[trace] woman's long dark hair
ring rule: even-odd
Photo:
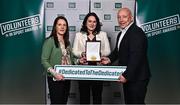
[[[94,12],[89,12],[91,13],[88,13],[85,17],[83,21],[82,27],[80,31],[83,32],[87,33],[88,34],[89,34],[88,31],[86,24],[88,19],[90,16],[94,16],[96,20],[97,24],[95,30],[93,32],[94,35],[98,34],[101,30],[101,25],[100,21],[98,17]]]
[[[65,44],[65,48],[68,48],[66,47],[70,45],[69,38],[69,26],[66,18],[62,16],[58,16],[54,21],[53,26],[51,33],[49,37],[54,37],[54,40],[56,48],[59,48],[59,44],[57,34],[56,26],[59,19],[63,19],[66,23],[67,27],[66,31],[63,37],[64,39]]]

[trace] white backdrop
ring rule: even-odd
[[[94,12],[97,14],[101,21],[103,26],[102,27],[102,31],[108,32],[108,36],[110,41],[111,49],[113,50],[114,46],[115,48],[116,37],[119,31],[119,29],[117,21],[117,17],[116,15],[119,8],[125,7],[129,7],[134,15],[134,10],[135,0],[45,0],[45,24],[46,36],[47,38],[50,34],[52,27],[53,22],[56,17],[60,15],[62,15],[66,17],[68,21],[69,25],[70,33],[70,41],[72,46],[76,31],[77,32],[80,31],[81,26],[84,18],[87,13],[90,12]],[[114,82],[104,82],[103,91],[103,103],[105,104],[120,103],[124,103],[124,99],[122,91],[122,87],[121,84]],[[68,102],[69,104],[79,103],[79,97],[78,86],[77,81],[72,81],[71,87],[71,91]],[[49,104],[49,99],[47,96],[47,100]],[[47,95],[48,93],[48,87],[47,89]]]

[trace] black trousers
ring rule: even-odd
[[[102,102],[102,98],[103,82],[101,81],[85,80],[81,80],[83,81],[79,81],[79,85],[80,97],[80,104],[90,104],[90,103],[91,98],[90,100],[91,95],[90,92],[92,92],[93,102],[93,104],[101,104]]]
[[[132,82],[128,82],[124,84],[123,85],[124,92],[125,104],[145,104],[145,98],[147,90],[147,86],[149,82],[149,78],[148,80],[144,80]]]
[[[70,82],[69,80],[61,81],[53,81],[53,78],[52,77],[48,77],[48,85],[50,96],[51,105],[52,104],[67,104],[69,94],[70,90]]]

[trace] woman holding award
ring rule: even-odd
[[[68,97],[70,89],[70,81],[68,80],[64,80],[64,76],[62,74],[58,73],[53,69],[54,65],[71,65],[73,62],[71,49],[69,39],[69,34],[68,23],[65,17],[60,16],[56,18],[54,22],[51,34],[45,41],[43,45],[41,59],[43,66],[47,72],[48,87],[49,87],[50,98],[51,104],[67,104]]]
[[[108,38],[106,32],[101,31],[101,25],[98,16],[94,13],[88,13],[84,19],[83,22],[80,32],[76,33],[75,40],[74,38],[73,51],[74,55],[79,58],[79,64],[82,65],[90,65],[94,66],[96,65],[100,65],[99,61],[96,56],[92,56],[91,59],[93,60],[87,60],[87,51],[86,46],[87,48],[87,42],[100,42],[100,56],[108,56],[110,53],[110,47]],[[93,104],[101,104],[102,102],[102,95],[103,83],[102,81],[88,80],[82,80],[80,81],[79,82],[80,100],[80,104],[90,104],[90,91],[92,91],[93,100]],[[88,52],[90,52],[89,50]]]

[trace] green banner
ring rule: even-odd
[[[43,21],[44,21],[43,17],[44,13],[43,0],[0,0],[0,15],[1,13],[0,20],[0,53],[1,51],[0,58],[0,104],[21,104],[19,103],[28,104],[35,104],[33,103],[40,104],[45,103],[45,78],[42,74],[43,71],[41,66],[40,59],[42,42],[45,36],[44,29]]]
[[[178,0],[137,0],[137,24],[141,25],[147,36],[148,37],[149,45],[148,51],[150,64],[150,68],[152,72],[152,78],[149,85],[148,90],[146,101],[148,103],[164,104],[165,103],[171,104],[180,103],[180,81],[180,63],[179,65],[180,59],[180,44],[179,46],[180,38],[180,10]]]

